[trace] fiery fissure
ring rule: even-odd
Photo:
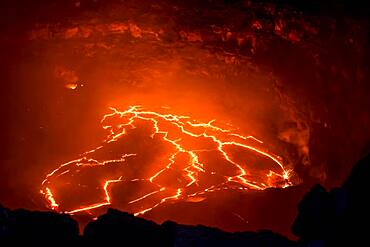
[[[144,214],[169,201],[188,200],[192,198],[225,188],[229,188],[231,183],[236,183],[241,190],[249,189],[260,190],[272,187],[279,187],[284,188],[291,185],[291,170],[286,168],[281,157],[270,152],[261,147],[262,141],[253,136],[236,133],[235,129],[215,126],[215,119],[205,123],[192,120],[189,116],[162,113],[154,111],[148,111],[140,106],[132,106],[123,112],[111,107],[112,112],[103,116],[101,121],[103,128],[109,132],[102,145],[83,154],[77,159],[62,164],[48,174],[42,182],[41,192],[47,201],[51,209],[71,214],[88,211],[112,204],[113,199],[110,192],[110,187],[114,184],[124,182],[145,181],[158,188],[129,201],[126,205],[134,205],[149,198],[157,197],[149,207],[139,206],[132,211],[135,215]],[[68,210],[62,210],[57,198],[58,191],[52,191],[53,184],[60,176],[73,176],[73,172],[79,172],[79,167],[103,167],[111,164],[128,163],[130,158],[137,157],[136,153],[123,154],[119,159],[98,160],[90,157],[107,145],[117,142],[140,125],[140,121],[151,124],[151,138],[159,137],[173,149],[168,156],[167,162],[161,167],[147,177],[137,178],[126,178],[122,176],[106,179],[102,184],[101,188],[104,192],[104,198],[101,202],[84,205]],[[214,152],[230,165],[230,169],[234,169],[236,174],[232,176],[219,175],[224,178],[222,182],[206,187],[199,186],[199,174],[212,176],[216,172],[207,172],[205,164],[199,155],[204,152]],[[261,175],[259,181],[251,181],[247,178],[253,169],[246,168],[247,164],[237,161],[226,148],[238,148],[243,151],[248,151],[267,159],[276,166],[278,171],[270,170]],[[180,172],[186,181],[185,185],[174,185],[170,187],[162,185],[158,178],[175,165],[180,154],[187,155],[188,161]],[[183,139],[188,137],[196,140],[201,139],[212,143],[215,148],[197,149],[190,149],[182,143]],[[108,119],[117,118],[121,121],[115,124],[108,124]],[[172,129],[162,128],[166,124],[170,124]],[[179,130],[180,135],[173,137]],[[169,193],[161,196],[163,192]]]

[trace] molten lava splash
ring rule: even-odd
[[[262,148],[263,142],[252,136],[237,134],[230,124],[225,127],[215,126],[215,120],[204,123],[192,120],[190,117],[152,111],[148,111],[139,106],[131,106],[124,112],[111,107],[112,112],[104,116],[101,122],[104,129],[110,131],[102,145],[85,153],[79,158],[63,164],[48,174],[42,183],[41,192],[48,202],[50,208],[72,214],[85,211],[86,212],[108,205],[132,212],[136,215],[143,214],[167,202],[182,201],[198,202],[204,199],[207,193],[211,193],[223,189],[232,189],[245,190],[249,189],[260,190],[272,187],[284,188],[291,185],[291,171],[285,168],[282,159]]]

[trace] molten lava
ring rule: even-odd
[[[231,125],[217,126],[214,120],[205,123],[193,120],[189,117],[147,110],[139,106],[131,106],[124,112],[111,107],[112,112],[104,116],[101,121],[103,128],[110,132],[100,146],[83,154],[79,158],[63,164],[48,174],[42,183],[41,191],[51,209],[71,214],[82,212],[90,213],[94,210],[108,205],[131,212],[136,215],[143,214],[163,204],[178,201],[198,202],[204,200],[206,194],[225,189],[245,190],[249,189],[260,190],[272,187],[284,188],[291,185],[291,170],[286,168],[281,157],[271,153],[262,147],[263,142],[253,136],[238,134]],[[168,111],[167,107],[160,111]]]

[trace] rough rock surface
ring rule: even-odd
[[[370,219],[370,214],[369,210],[370,206],[369,200],[366,197],[370,188],[368,181],[370,177],[370,154],[355,165],[349,177],[341,187],[332,189],[328,193],[322,186],[317,185],[310,190],[298,205],[299,213],[292,227],[293,233],[300,237],[300,242],[304,244],[311,244],[318,242],[326,246],[341,246],[345,244],[348,246],[367,246],[369,241],[366,235],[368,230],[367,226]]]
[[[51,242],[59,243],[60,244],[77,243],[79,239],[79,232],[78,223],[68,215],[60,214],[53,212],[48,212],[30,211],[22,209],[12,210],[0,207],[0,240],[1,244],[7,244],[10,246],[14,246],[21,243],[26,243],[30,244],[34,243],[38,244],[45,245]]]

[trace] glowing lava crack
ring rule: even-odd
[[[42,183],[41,191],[51,209],[72,214],[80,212],[86,212],[90,213],[106,205],[110,205],[136,214],[143,214],[167,202],[182,201],[198,202],[204,199],[207,193],[214,193],[219,190],[228,189],[248,190],[247,189],[261,190],[272,187],[284,188],[291,185],[291,171],[285,168],[282,158],[267,151],[262,147],[263,143],[255,137],[236,133],[229,124],[225,127],[216,126],[214,120],[204,123],[193,120],[189,117],[144,110],[141,106],[132,106],[123,112],[111,107],[112,112],[104,116],[101,121],[103,128],[110,132],[101,146],[82,154],[79,158],[63,164],[48,174]]]

